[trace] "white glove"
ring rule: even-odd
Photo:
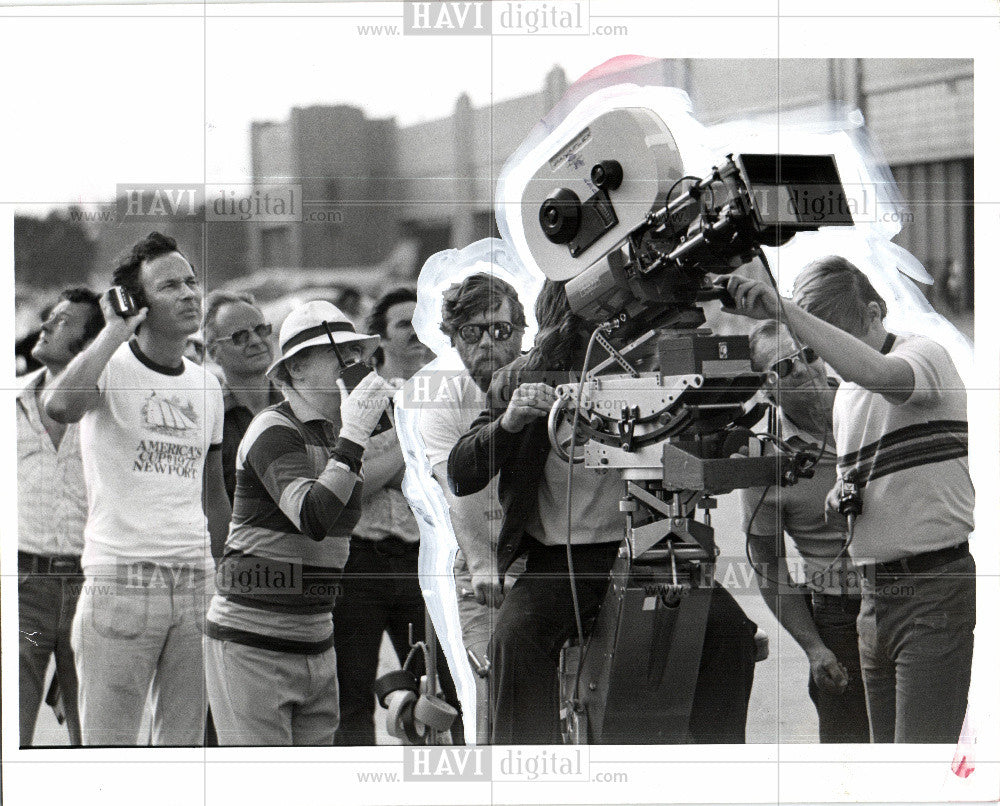
[[[363,379],[350,394],[346,394],[346,388],[340,380],[337,381],[341,394],[341,427],[339,435],[365,448],[368,440],[390,402],[395,389],[390,383],[373,371]]]

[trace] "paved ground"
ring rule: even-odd
[[[772,743],[779,741],[788,743],[817,741],[816,715],[806,691],[808,668],[804,655],[787,633],[780,629],[752,582],[749,588],[743,585],[727,586],[748,615],[766,630],[770,639],[770,657],[757,665],[747,730],[748,741],[752,743]],[[723,557],[740,558],[744,556],[743,537],[739,530],[738,516],[731,501],[723,499],[712,520]],[[67,740],[65,729],[56,722],[51,709],[44,705],[40,712],[35,744],[65,745]],[[389,643],[384,641],[382,651],[379,675],[399,666]],[[381,744],[398,744],[384,730],[384,711],[380,711],[377,720],[377,741]],[[746,570],[745,563],[738,563],[731,578],[742,581]],[[148,727],[144,727],[142,735],[148,735]]]

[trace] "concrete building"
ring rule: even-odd
[[[433,252],[494,234],[492,191],[500,167],[529,131],[566,91],[567,79],[558,66],[546,75],[538,93],[475,109],[465,94],[457,98],[452,116],[401,128],[393,119],[370,120],[362,110],[345,105],[293,109],[287,121],[254,123],[251,133],[252,171],[256,182],[292,181],[303,184],[305,222],[249,228],[249,263],[255,266],[333,267],[372,264],[385,259],[400,238],[417,241],[418,265]],[[712,60],[666,59],[644,66],[650,81],[683,88],[691,95],[697,117],[707,124],[753,115],[773,115],[842,101],[860,108],[915,216],[898,237],[898,242],[916,255],[939,281],[931,297],[938,306],[972,307],[973,60],[876,59]]]

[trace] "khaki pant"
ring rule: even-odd
[[[220,746],[243,745],[267,746],[284,745],[323,746],[332,744],[340,720],[339,713],[336,655],[333,647],[319,654],[309,655],[263,649],[205,636],[205,676],[208,696]]]

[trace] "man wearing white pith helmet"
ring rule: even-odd
[[[361,468],[364,449],[387,404],[394,387],[372,371],[349,394],[340,377],[345,366],[369,359],[378,345],[378,337],[357,333],[347,317],[330,302],[310,301],[291,311],[281,328],[279,357],[267,372],[281,387],[286,399],[255,416],[238,450],[233,518],[206,623],[206,683],[220,745],[331,745],[340,719],[332,613],[349,550],[350,534],[361,512]]]

